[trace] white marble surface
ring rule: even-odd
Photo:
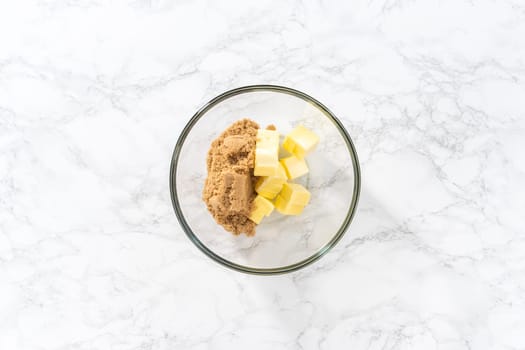
[[[525,70],[525,4],[519,0],[469,1],[378,0],[344,2],[255,1],[148,1],[1,1],[0,5],[0,349],[371,349],[525,349]],[[201,104],[226,89],[253,83],[272,83],[295,87],[317,97],[338,114],[355,140],[362,164],[363,186],[359,211],[346,236],[334,250],[313,266],[292,274],[273,277],[249,276],[222,268],[201,254],[181,232],[172,209],[168,191],[168,169],[172,149],[183,125]]]

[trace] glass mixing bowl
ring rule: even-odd
[[[171,161],[170,178],[171,198],[176,215],[185,233],[200,250],[218,263],[238,271],[256,274],[275,274],[293,271],[308,265],[327,253],[343,236],[355,213],[360,191],[360,169],[355,148],[348,134],[339,120],[320,102],[304,93],[287,87],[268,85],[258,85],[237,88],[226,92],[214,98],[200,109],[185,126],[176,144]],[[250,238],[245,235],[234,236],[215,222],[202,199],[203,186],[207,175],[206,162],[207,153],[211,143],[225,129],[234,122],[243,118],[249,118],[255,121],[263,128],[273,123],[281,134],[285,134],[301,123],[319,135],[320,141],[315,151],[307,156],[306,160],[310,171],[298,182],[306,186],[311,193],[311,201],[300,216],[284,216],[275,211],[258,225],[256,235]]]

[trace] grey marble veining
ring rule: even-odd
[[[525,147],[525,7],[521,1],[421,1],[377,0],[331,4],[321,1],[214,2],[210,1],[42,1],[0,3],[0,349],[270,349],[433,349],[523,349],[525,345],[525,169],[522,152]],[[169,163],[175,141],[188,119],[206,101],[227,89],[254,83],[282,84],[307,92],[327,105],[342,121],[355,142],[362,166],[363,186],[358,212],[346,236],[333,251],[313,265],[296,273],[273,277],[250,276],[224,269],[201,254],[182,233],[172,209],[168,188]]]

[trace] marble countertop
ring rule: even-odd
[[[0,3],[0,349],[17,349],[276,349],[525,349],[525,5],[518,0],[480,1],[367,0],[331,5],[323,1],[171,1],[155,0],[115,1],[79,0],[67,1],[43,0]],[[295,273],[270,277],[252,276],[229,270],[206,258],[183,234],[172,209],[168,188],[169,163],[174,144],[185,123],[203,103],[225,90],[258,82],[294,87],[319,99],[338,115],[354,140],[361,161],[363,180],[359,209],[348,232],[335,249],[317,263]]]

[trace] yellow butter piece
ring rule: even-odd
[[[254,207],[249,217],[249,219],[258,224],[260,223],[265,216],[269,216],[272,212],[274,208],[273,203],[267,199],[259,195],[258,194],[254,200]]]
[[[301,213],[306,205],[309,203],[310,197],[310,193],[307,189],[302,186],[298,184],[289,183],[285,183],[282,190],[277,196],[275,200],[275,207],[281,214],[288,215],[297,215]]]
[[[289,183],[285,183],[279,195],[284,199],[289,202],[293,205],[300,205],[304,206],[308,204],[311,196],[310,192],[303,186],[299,184]]]
[[[304,159],[293,156],[284,158],[279,161],[283,166],[286,172],[288,179],[294,179],[307,174],[309,170],[307,165]]]
[[[287,175],[284,167],[279,161],[276,177],[281,178],[286,180],[287,179]]]
[[[294,155],[299,158],[303,158],[315,148],[319,142],[319,137],[313,132],[305,127],[300,125],[291,131],[285,138],[283,142],[283,148]]]
[[[256,192],[260,195],[268,199],[273,199],[281,191],[283,183],[287,180],[285,179],[274,177],[261,177],[257,182],[255,188]]]
[[[273,147],[278,148],[279,136],[279,134],[277,130],[262,129],[258,129],[256,138],[256,142],[260,144],[276,145]]]
[[[278,170],[276,176],[270,176],[260,177],[257,182],[255,186],[255,191],[260,195],[268,199],[274,199],[276,195],[280,192],[284,183],[286,182],[287,176],[282,164],[278,163]]]
[[[277,174],[278,168],[279,137],[279,133],[274,130],[265,130],[259,129],[257,132],[256,141],[254,175],[257,176],[273,176]]]
[[[284,199],[279,195],[278,195],[275,200],[275,207],[277,211],[284,215],[296,215],[301,214],[304,209],[304,206],[298,205],[293,205],[289,204],[289,202]]]

